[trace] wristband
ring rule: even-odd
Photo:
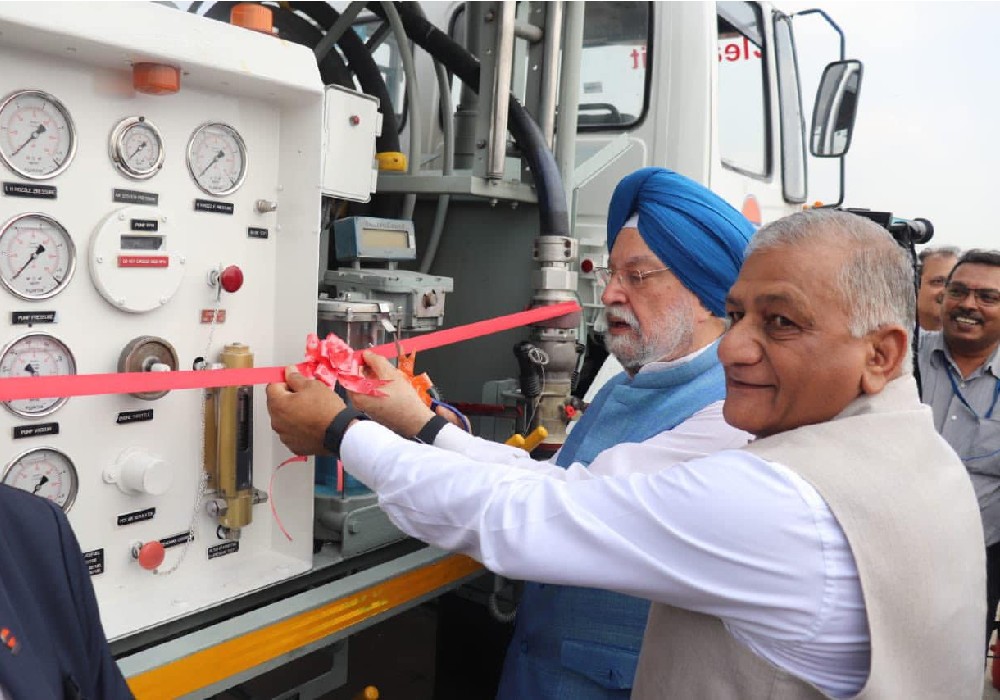
[[[369,416],[353,407],[346,407],[337,414],[326,429],[323,441],[323,447],[334,455],[339,457],[339,453],[342,442],[347,429],[353,420],[370,420]]]
[[[415,436],[415,440],[422,443],[432,445],[438,434],[449,422],[448,420],[439,415],[435,414],[425,424]]]

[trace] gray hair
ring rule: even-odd
[[[823,247],[839,245],[850,250],[850,255],[837,274],[837,286],[847,312],[850,334],[859,338],[885,325],[893,324],[901,326],[909,337],[915,322],[914,272],[907,252],[895,242],[888,231],[866,218],[850,213],[829,209],[814,209],[793,214],[766,225],[753,236],[746,251],[747,258],[755,252],[786,246],[818,244],[816,254],[821,256]],[[909,352],[903,364],[903,372],[913,371]]]
[[[962,252],[960,248],[956,246],[945,245],[947,246],[939,246],[925,247],[918,253],[917,278],[922,281],[922,277],[926,261],[933,258],[954,258],[958,259]]]

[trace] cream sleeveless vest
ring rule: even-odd
[[[907,376],[891,382],[881,394],[856,399],[835,419],[755,441],[743,449],[796,471],[819,492],[842,527],[856,561],[866,605],[871,641],[871,669],[866,685],[856,697],[868,700],[980,700],[984,675],[982,628],[985,617],[985,552],[978,508],[966,470],[955,454],[934,430],[930,409],[919,402],[913,377]],[[654,603],[643,642],[633,698],[691,700],[796,700],[828,697],[816,687],[772,665],[732,637],[718,618]]]

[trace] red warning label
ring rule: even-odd
[[[123,268],[165,268],[169,266],[169,256],[135,255],[118,255],[118,267]]]

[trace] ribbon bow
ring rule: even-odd
[[[379,391],[380,387],[389,382],[364,376],[362,369],[365,363],[361,353],[350,348],[343,340],[331,333],[322,341],[315,333],[307,335],[306,346],[306,360],[296,366],[302,375],[308,378],[314,378],[326,384],[332,389],[339,383],[348,391],[373,396],[385,396],[384,392]]]

